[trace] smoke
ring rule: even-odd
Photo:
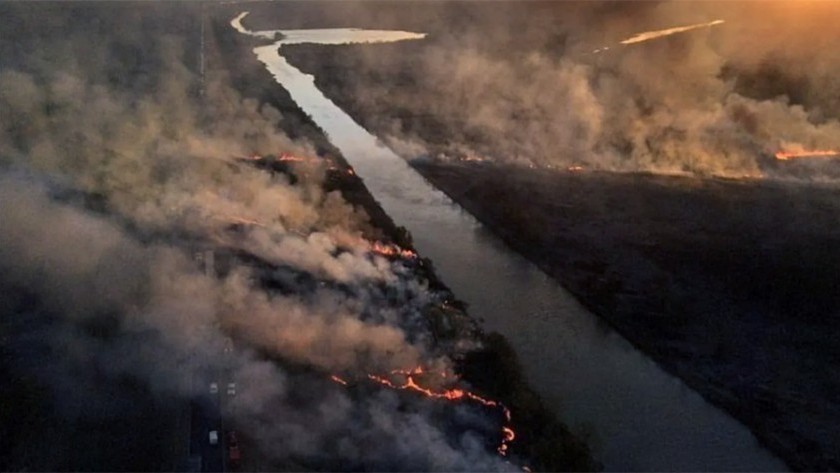
[[[431,32],[422,44],[385,47],[286,50],[293,64],[309,72],[317,71],[321,60],[357,71],[371,71],[368,76],[322,77],[322,85],[330,96],[337,97],[371,128],[390,137],[388,141],[404,151],[412,144],[436,153],[562,167],[580,164],[595,169],[745,176],[761,176],[771,155],[783,148],[832,149],[840,148],[840,95],[835,74],[840,58],[834,45],[840,36],[831,22],[840,12],[834,2],[649,2],[575,3],[543,3],[426,7],[446,20],[430,21],[436,16],[429,12],[412,21],[380,4],[373,8],[357,7],[355,15],[342,10],[343,17],[363,25],[371,15],[396,27]],[[448,10],[460,8],[466,11],[456,21]],[[632,37],[649,39],[625,45],[620,42]],[[396,90],[381,86],[385,81],[401,84]],[[382,114],[385,102],[392,113]],[[523,26],[523,17],[534,21]],[[705,26],[679,29],[685,25]]]
[[[203,85],[193,72],[196,24],[161,14],[157,5],[124,7],[11,6],[13,16],[39,9],[39,21],[63,25],[55,31],[30,30],[24,53],[0,73],[0,287],[0,314],[9,349],[18,355],[9,370],[31,373],[50,391],[57,415],[65,420],[118,415],[131,409],[107,388],[131,380],[160,398],[197,398],[222,374],[239,385],[232,416],[234,424],[255,439],[260,453],[277,467],[449,470],[492,470],[508,468],[484,444],[499,427],[474,407],[436,405],[369,389],[348,390],[327,380],[332,371],[354,376],[425,364],[448,370],[451,361],[437,350],[422,311],[439,297],[400,263],[372,255],[363,237],[373,231],[365,213],[344,200],[339,193],[322,191],[323,171],[301,175],[297,184],[233,160],[238,156],[286,152],[314,156],[313,145],[278,133],[279,110],[241,97],[227,85],[223,72],[209,73]],[[207,274],[195,260],[195,253],[214,247],[225,268],[219,275]],[[90,31],[66,25],[76,8],[86,8],[98,21]],[[266,277],[282,286],[283,291],[268,291]],[[231,223],[250,221],[258,223],[231,230]],[[86,54],[62,54],[79,46]],[[125,81],[126,74],[136,74],[138,81]],[[149,34],[140,33],[143,26],[153,25]]]

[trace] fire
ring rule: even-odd
[[[349,167],[343,171],[341,169],[334,161],[328,158],[313,158],[301,157],[286,153],[280,153],[277,157],[277,161],[284,162],[307,163],[316,163],[327,162],[327,169],[331,171],[339,171],[351,176],[356,175],[353,169]]]
[[[400,248],[399,246],[392,244],[386,244],[379,242],[374,242],[371,246],[371,251],[382,256],[393,257],[400,257],[404,259],[416,259],[417,255],[414,251]]]
[[[309,161],[312,159],[296,156],[288,153],[282,152],[276,156],[276,161],[287,162],[300,162]],[[265,156],[255,152],[247,156],[238,158],[254,161],[259,161],[265,159]]]
[[[399,369],[390,371],[392,374],[411,375],[417,375],[424,374],[425,372],[422,367],[423,366],[419,366],[408,370],[399,370]]]
[[[811,150],[809,151],[780,151],[775,154],[775,158],[778,160],[788,160],[798,158],[803,158],[824,157],[822,158],[840,157],[840,151],[834,150]]]
[[[265,227],[265,225],[259,221],[254,219],[238,216],[229,216],[230,221],[232,224],[251,225]]]
[[[502,438],[497,450],[500,455],[506,456],[511,442],[516,438],[514,430],[510,427],[511,419],[511,412],[505,405],[497,401],[485,398],[467,390],[456,388],[436,390],[422,386],[416,381],[415,376],[428,374],[421,366],[406,370],[393,370],[390,374],[405,376],[405,383],[399,384],[386,377],[373,374],[367,374],[367,378],[371,381],[394,390],[402,390],[415,392],[429,398],[455,402],[456,401],[471,401],[488,407],[500,409],[504,417],[505,423],[502,428]],[[347,381],[333,374],[330,379],[338,383],[347,386]],[[446,373],[440,373],[442,377],[446,378]]]
[[[700,28],[713,26],[723,24],[725,20],[715,20],[710,22],[666,29],[662,30],[650,31],[637,34],[620,42],[623,45],[638,43],[655,39]]]
[[[402,385],[397,385],[386,378],[372,374],[368,374],[369,379],[391,388],[401,390],[410,390],[418,392],[428,397],[455,401],[453,400],[471,399],[489,407],[497,407],[499,404],[494,401],[485,399],[470,392],[455,388],[437,392],[421,386],[417,384],[412,375],[408,375],[406,383]],[[510,414],[506,412],[506,419]]]
[[[502,456],[506,455],[509,443],[515,439],[515,432],[510,428],[504,425],[502,428],[503,435],[503,439],[497,450]]]
[[[286,163],[327,163],[327,169],[331,171],[339,171],[352,176],[356,174],[351,167],[343,170],[332,160],[328,158],[308,157],[297,156],[286,152],[281,152],[275,156],[276,161]],[[259,161],[266,158],[258,153],[254,153],[245,157],[240,157],[239,159],[254,161]]]
[[[331,379],[335,382],[342,385],[347,386],[348,384],[349,383],[345,380],[341,378],[336,375],[331,375]]]
[[[584,167],[579,165],[572,165],[574,166],[570,166],[566,169],[570,172],[580,172],[584,170]]]
[[[300,162],[311,161],[314,159],[309,159],[301,157],[286,153],[281,153],[276,157],[277,161],[284,162]]]

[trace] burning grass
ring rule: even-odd
[[[419,384],[425,378],[432,375],[425,371],[422,366],[407,370],[393,370],[388,377],[367,373],[367,379],[382,386],[392,389],[413,392],[425,397],[436,400],[455,402],[462,402],[469,401],[487,407],[497,409],[503,414],[504,423],[501,428],[501,439],[496,451],[502,456],[506,456],[511,442],[515,439],[516,435],[510,424],[512,419],[510,410],[502,403],[485,398],[471,391],[458,387],[454,387],[446,389],[436,389]],[[347,387],[348,383],[345,379],[331,374],[331,379]],[[405,380],[401,383],[392,381],[393,377],[401,377]],[[435,375],[444,378],[448,377],[445,372],[440,372]]]
[[[802,150],[800,151],[779,151],[774,155],[777,160],[785,161],[794,159],[815,158],[825,158],[829,159],[836,158],[840,158],[840,151],[834,150]]]

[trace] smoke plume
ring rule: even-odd
[[[99,416],[112,417],[131,409],[102,386],[136,383],[160,399],[199,398],[223,371],[240,386],[232,419],[275,467],[341,469],[495,470],[508,468],[487,447],[487,433],[499,429],[494,420],[469,405],[445,406],[408,400],[389,392],[349,390],[329,381],[329,372],[360,376],[424,364],[448,371],[450,359],[436,351],[421,311],[438,297],[400,264],[372,254],[363,236],[373,231],[365,213],[346,202],[339,193],[322,191],[323,171],[302,175],[296,184],[237,161],[236,157],[284,152],[315,156],[312,144],[279,134],[280,111],[241,97],[225,83],[224,73],[207,74],[204,84],[195,73],[197,23],[181,18],[192,10],[152,4],[126,7],[25,5],[7,6],[14,19],[32,28],[18,31],[22,45],[0,74],[0,291],[0,313],[14,361],[3,369],[34,376],[39,385],[45,386],[59,419],[90,419],[95,405]],[[225,270],[204,270],[195,257],[214,248]],[[88,29],[73,24],[78,8],[91,15]],[[267,291],[266,278],[283,287],[283,291]],[[56,459],[44,469],[68,467]]]
[[[578,164],[591,169],[742,176],[763,176],[774,152],[789,149],[837,149],[840,145],[840,94],[835,75],[840,59],[835,47],[840,35],[832,23],[840,11],[834,2],[583,2],[533,2],[519,4],[417,6],[411,20],[381,4],[344,7],[331,20],[336,26],[367,25],[371,16],[380,25],[429,32],[428,40],[409,45],[286,50],[293,64],[318,75],[319,62],[356,71],[351,76],[321,75],[320,85],[377,133],[390,135],[390,143],[410,157],[414,148],[439,153],[564,168]],[[401,84],[396,88],[384,87],[385,82]]]

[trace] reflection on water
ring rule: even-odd
[[[314,85],[314,78],[292,67],[279,53],[282,45],[303,43],[332,44],[393,41],[423,38],[419,33],[346,29],[250,32],[241,27],[242,14],[231,23],[243,33],[270,39],[280,32],[283,39],[254,49],[254,53],[298,104],[324,130],[333,144],[341,151],[388,214],[411,231],[418,252],[432,259],[442,279],[459,297],[469,303],[471,315],[483,318],[485,328],[503,333],[517,351],[530,382],[565,422],[591,433],[594,452],[607,470],[784,470],[784,465],[759,445],[747,429],[660,368],[580,306],[560,285],[519,255],[511,251],[467,213],[429,183],[321,93]]]

